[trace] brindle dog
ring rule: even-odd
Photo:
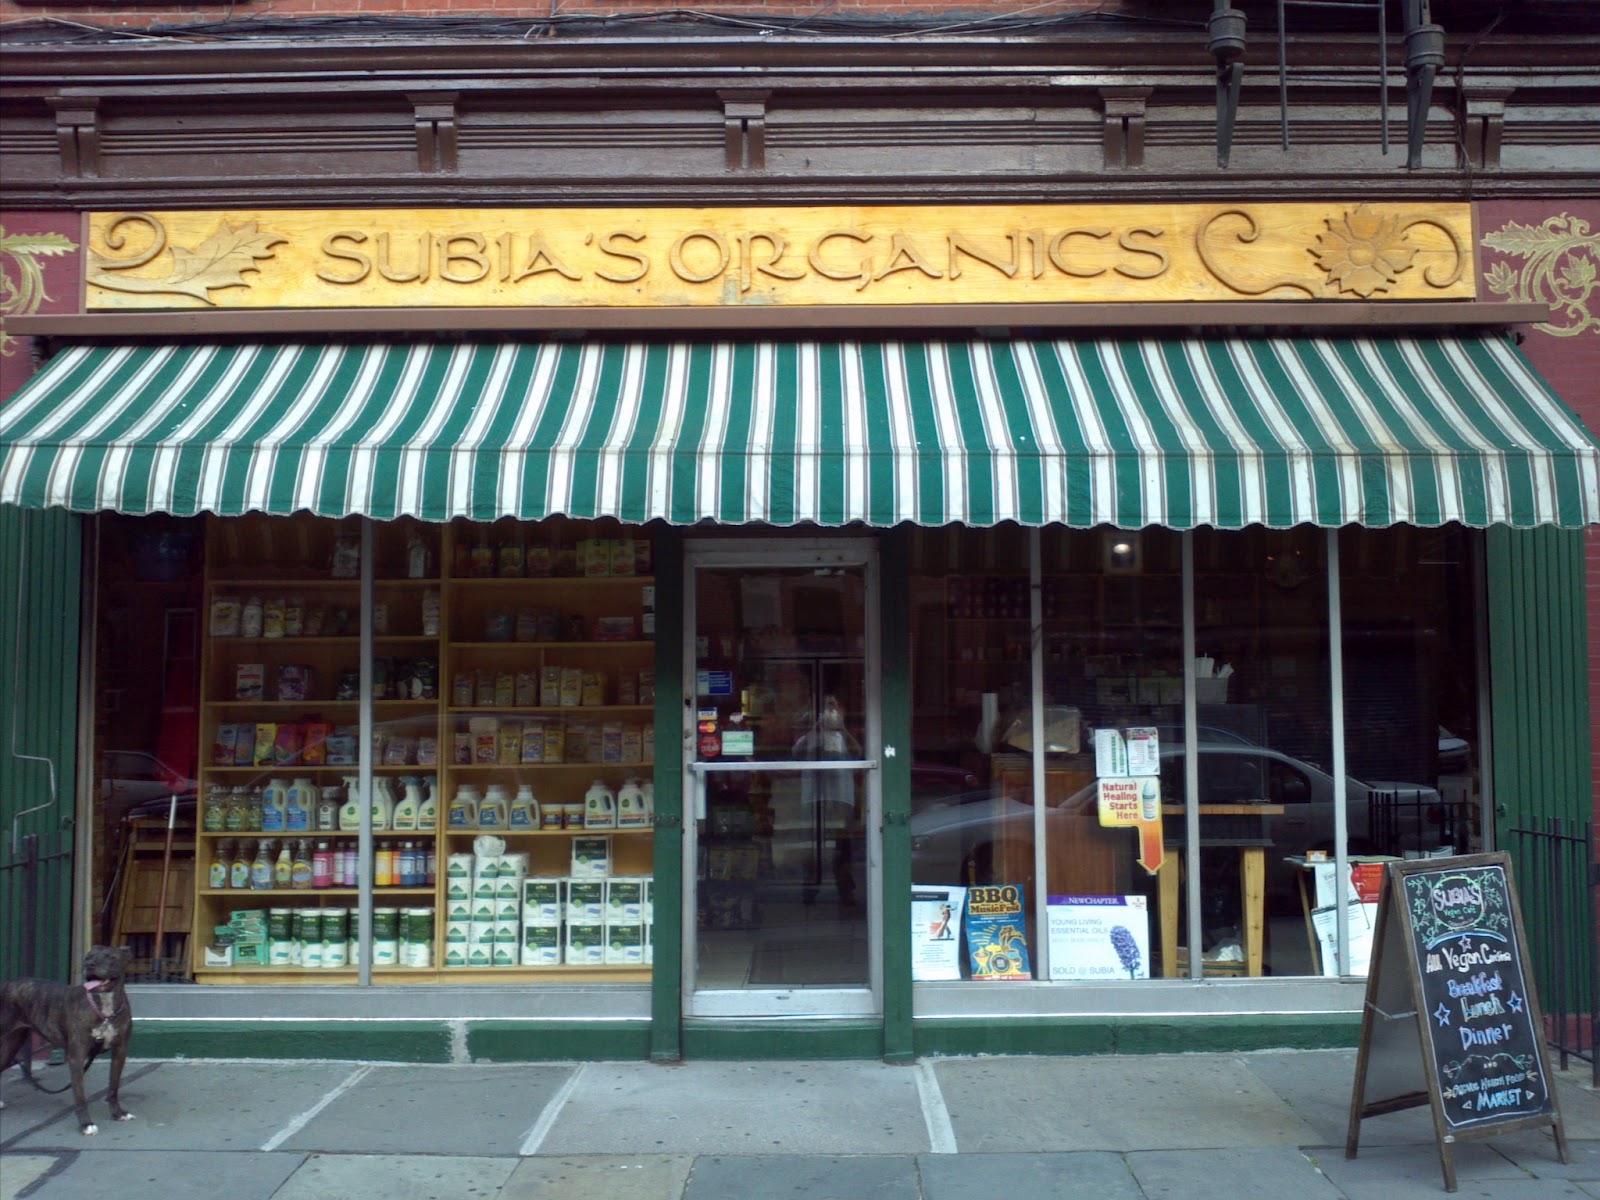
[[[84,958],[84,983],[77,987],[39,978],[21,978],[0,984],[0,1075],[22,1054],[24,1073],[30,1076],[29,1043],[33,1034],[64,1051],[70,1071],[77,1115],[83,1135],[95,1135],[99,1129],[89,1116],[84,1079],[85,1068],[100,1053],[109,1049],[112,1055],[107,1100],[112,1118],[121,1122],[133,1119],[119,1102],[119,1087],[133,1021],[123,981],[130,954],[127,950],[96,945]]]

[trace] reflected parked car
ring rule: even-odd
[[[1326,771],[1278,751],[1239,740],[1199,741],[1199,796],[1201,805],[1281,806],[1282,813],[1236,814],[1227,841],[1233,844],[1258,838],[1268,841],[1268,890],[1280,894],[1293,890],[1296,872],[1282,857],[1312,848],[1333,849],[1335,781]],[[915,883],[962,883],[971,871],[979,882],[994,882],[985,876],[998,839],[1028,839],[1034,824],[1034,807],[1028,801],[980,789],[921,799],[910,820]],[[1370,784],[1347,778],[1345,787],[1348,853],[1361,854],[1395,850],[1378,845],[1372,823],[1391,804],[1426,812],[1438,809],[1439,795],[1432,787],[1401,783]],[[1068,837],[1067,818],[1095,813],[1099,791],[1093,784],[1059,800],[1045,811],[1046,837]],[[1166,805],[1180,803],[1185,790],[1184,746],[1166,742],[1161,751],[1162,792]],[[1202,847],[1209,840],[1223,841],[1202,815]],[[1169,819],[1167,841],[1182,837],[1182,825]],[[1135,852],[1130,833],[1128,849],[1130,858]]]
[[[178,794],[181,805],[192,807],[197,788],[196,781],[152,754],[139,751],[118,750],[105,752],[101,757],[98,784],[101,802],[116,811],[137,806],[160,806],[164,814],[168,798]]]

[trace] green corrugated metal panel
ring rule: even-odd
[[[654,773],[655,830],[653,900],[654,912],[653,937],[651,1058],[658,1061],[675,1061],[681,1058],[683,876],[682,715],[683,607],[683,541],[679,530],[657,530],[653,533],[656,588],[656,677]]]
[[[901,527],[885,535],[880,542],[882,675],[881,716],[884,753],[882,764],[882,831],[884,1057],[890,1061],[910,1061],[915,1059],[910,931],[911,853],[909,824],[911,777],[911,649],[909,624],[902,616],[911,611],[909,529]]]
[[[1517,530],[1498,528],[1487,532],[1488,603],[1497,845],[1512,853],[1536,970],[1561,958],[1550,939],[1568,932],[1586,941],[1588,924],[1579,913],[1561,911],[1531,852],[1530,839],[1513,830],[1543,831],[1552,817],[1580,826],[1592,818],[1583,533],[1553,529]],[[1586,962],[1593,946],[1570,946],[1565,961]],[[1542,969],[1547,993],[1554,983]]]
[[[77,699],[78,689],[81,519],[61,510],[30,511],[0,505],[0,861],[0,978],[29,973],[64,980],[70,977]],[[25,928],[27,897],[23,848],[29,835],[36,835],[39,860],[35,881],[32,930]],[[49,763],[55,766],[55,795],[52,801]]]

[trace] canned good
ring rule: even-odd
[[[349,961],[347,941],[342,939],[336,941],[330,940],[324,943],[322,961],[322,967],[327,968],[337,968],[347,966]]]
[[[301,966],[308,969],[320,969],[323,965],[324,942],[318,940],[313,941],[307,941],[301,944]]]
[[[273,908],[268,911],[268,936],[271,941],[287,941],[294,936],[293,925],[293,910],[286,908]]]
[[[292,965],[294,944],[286,938],[272,940],[269,944],[269,964],[273,966],[285,966]]]
[[[372,935],[375,942],[386,941],[397,941],[399,937],[399,909],[394,907],[375,907],[373,911],[372,924]]]
[[[434,918],[434,908],[428,907],[405,908],[402,925],[401,940],[405,942],[431,945],[433,940]]]
[[[397,940],[374,938],[373,945],[372,963],[374,967],[392,967],[399,964],[399,944]]]

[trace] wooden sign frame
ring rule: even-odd
[[[1527,940],[1508,853],[1493,853],[1387,863],[1381,890],[1352,1095],[1345,1158],[1356,1158],[1362,1119],[1430,1104],[1446,1191],[1457,1191],[1454,1144],[1526,1128],[1552,1126],[1560,1162],[1571,1161],[1550,1064],[1535,982],[1526,963]]]

